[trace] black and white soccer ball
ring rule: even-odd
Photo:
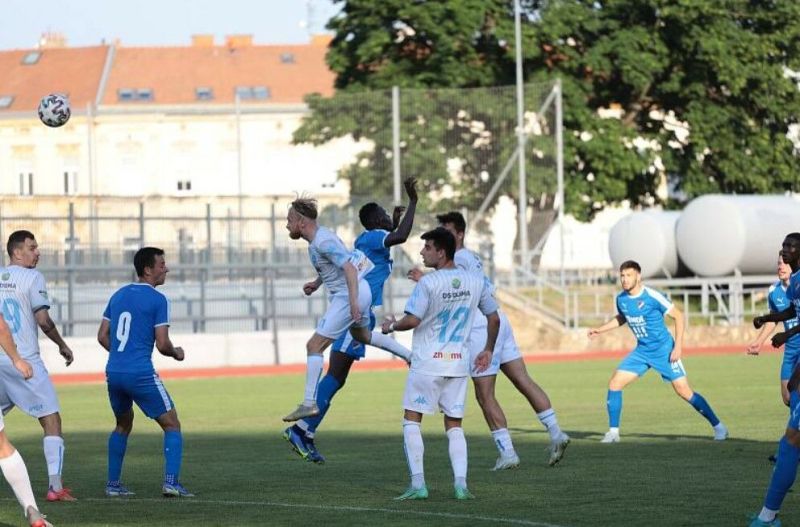
[[[65,95],[59,94],[50,94],[43,97],[40,102],[38,108],[38,114],[41,121],[46,125],[50,127],[59,127],[64,125],[69,119],[71,115],[69,100]]]

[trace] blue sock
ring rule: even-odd
[[[704,416],[712,426],[716,426],[720,422],[707,402],[699,393],[695,392],[688,402],[697,410],[697,412]]]
[[[305,423],[308,425],[308,432],[314,433],[326,414],[330,406],[331,400],[338,391],[341,386],[338,380],[330,374],[326,374],[322,379],[318,385],[316,402],[319,409],[319,414],[310,418],[304,418]]]
[[[165,431],[163,444],[164,448],[165,466],[165,483],[172,484],[179,482],[179,476],[182,458],[182,435],[180,431]]]
[[[620,422],[622,406],[622,391],[608,390],[607,399],[607,407],[609,418],[609,427],[614,428],[618,428]]]
[[[108,442],[108,483],[120,482],[122,467],[127,445],[128,435],[112,432],[109,437]]]
[[[780,510],[782,502],[795,480],[800,458],[800,449],[789,443],[785,436],[779,441],[777,461],[771,479],[766,496],[764,506],[767,508],[775,511]]]

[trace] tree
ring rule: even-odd
[[[523,46],[527,82],[561,80],[564,100],[566,208],[581,218],[589,218],[605,206],[627,200],[634,204],[674,203],[674,195],[690,198],[709,192],[763,193],[797,189],[800,163],[786,132],[800,116],[800,93],[790,72],[800,69],[800,2],[788,0],[522,0],[525,15]],[[295,135],[295,141],[318,144],[349,135],[370,145],[342,175],[350,180],[356,194],[361,189],[387,194],[391,186],[391,130],[388,88],[397,84],[412,98],[403,107],[403,173],[418,173],[428,197],[470,207],[482,197],[485,174],[495,177],[514,148],[515,109],[505,92],[482,89],[455,92],[412,91],[424,88],[476,88],[514,84],[513,5],[512,0],[339,0],[343,11],[327,26],[336,32],[326,59],[336,76],[337,94],[331,99],[309,97],[310,115]],[[429,175],[430,167],[443,167],[453,158],[460,162],[460,177],[447,179],[443,169]],[[552,185],[530,170],[528,189],[552,191]],[[543,148],[533,139],[525,154],[530,164]],[[671,199],[658,190],[666,177],[676,192]],[[510,181],[501,191],[513,197],[516,188]],[[385,90],[367,95],[365,90]]]

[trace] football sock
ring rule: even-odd
[[[507,458],[513,456],[515,452],[509,432],[506,428],[490,431],[496,446],[501,457]]]
[[[337,393],[341,386],[338,380],[330,374],[326,374],[318,384],[316,401],[319,409],[319,414],[302,420],[306,425],[306,433],[309,437],[313,437],[317,428],[322,421],[329,407],[333,397]]]
[[[179,477],[182,459],[182,433],[179,431],[170,430],[164,432],[163,448],[165,461],[165,483],[171,484],[175,484],[179,482]]]
[[[562,432],[558,423],[554,409],[551,408],[537,414],[537,416],[542,424],[547,430],[552,441],[555,441],[561,438]]]
[[[622,390],[608,390],[607,395],[607,408],[609,420],[609,428],[619,428],[622,408]]]
[[[411,485],[416,489],[425,486],[423,456],[424,458],[424,445],[420,428],[420,423],[404,419],[403,424],[404,447],[409,468],[412,480]]]
[[[688,402],[695,408],[697,412],[704,416],[712,426],[716,427],[720,422],[707,402],[699,393],[695,392]]]
[[[108,442],[108,484],[119,483],[121,476],[122,467],[127,445],[128,435],[112,432],[109,437]]]
[[[2,470],[3,475],[11,487],[19,503],[25,512],[30,505],[38,510],[34,497],[25,463],[19,452],[15,450],[13,454],[5,458],[0,459],[0,470]]]
[[[61,474],[63,462],[64,448],[64,443],[63,438],[56,436],[45,436],[43,440],[43,446],[47,467],[49,482],[49,486],[55,491],[60,491],[62,488],[62,481]]]
[[[307,367],[305,388],[304,395],[304,406],[312,406],[316,401],[316,394],[317,388],[323,368],[324,362],[323,353],[315,354],[317,353],[307,355]]]
[[[467,445],[462,427],[455,427],[447,430],[447,435],[449,442],[449,453],[454,477],[454,481],[456,486],[466,487],[467,463]]]
[[[772,511],[778,511],[788,491],[792,486],[795,480],[800,458],[800,449],[793,445],[784,437],[779,441],[777,461],[775,465],[764,503],[764,507]]]
[[[370,345],[384,350],[407,361],[410,361],[411,351],[403,346],[390,336],[374,330],[371,335]]]

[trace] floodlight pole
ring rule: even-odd
[[[521,30],[521,13],[520,0],[514,0],[515,27],[516,67],[517,115],[517,121],[519,181],[518,189],[519,197],[518,201],[519,223],[520,261],[522,272],[529,271],[528,249],[527,214],[527,187],[525,165],[526,160],[525,149],[526,137],[524,123],[524,103]]]

